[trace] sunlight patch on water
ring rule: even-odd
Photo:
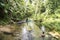
[[[23,35],[24,34],[27,32],[26,28],[23,28],[22,31]]]
[[[27,31],[25,27],[22,29],[22,40],[28,40],[27,33]]]

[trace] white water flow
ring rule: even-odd
[[[26,28],[24,27],[22,30],[22,40],[28,40],[28,37]]]
[[[45,27],[43,25],[41,28],[42,33],[41,31],[41,39],[39,40],[45,40]]]
[[[45,27],[43,25],[41,28],[42,33],[43,32],[45,32]]]
[[[25,26],[22,30],[22,39],[20,40],[33,40],[32,36],[31,31],[28,31]]]
[[[22,26],[22,36],[21,40],[40,40],[38,39],[40,32],[39,28],[35,25],[34,21],[30,19],[29,21],[28,19],[28,25],[26,22],[23,28]]]

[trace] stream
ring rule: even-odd
[[[24,23],[22,29],[22,31],[20,32],[16,32],[15,40],[59,40],[55,38],[54,38],[49,34],[46,33],[45,28],[43,25],[41,29],[38,28],[40,27],[37,27],[34,23],[34,21],[29,20],[29,22],[28,23]],[[44,32],[44,33],[43,34],[43,32]]]

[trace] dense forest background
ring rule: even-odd
[[[47,31],[53,31],[53,30],[56,31],[60,33],[60,0],[0,0],[0,25],[9,25],[10,24],[12,25],[12,24],[17,24],[17,22],[24,20],[28,18],[28,19],[32,19],[35,23],[40,28],[41,26],[45,26],[47,30]],[[3,35],[3,34],[2,35]],[[1,37],[0,37],[1,38]],[[2,40],[2,39],[1,39]]]
[[[60,31],[60,0],[0,0],[0,23],[1,25],[8,24],[13,21],[13,22],[17,22],[19,20],[23,20],[27,18],[32,18],[40,28],[41,24],[42,25],[46,26],[48,29],[53,30]]]

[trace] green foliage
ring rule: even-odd
[[[60,20],[59,22],[60,18],[60,1],[58,0],[43,0],[45,1],[39,0],[30,0],[26,1],[22,0],[3,0],[5,1],[1,0],[0,1],[0,17],[1,23],[0,24],[5,24],[12,20],[13,19],[18,20],[22,20],[28,18],[33,18],[31,19],[35,20],[36,23],[40,28],[42,25],[47,26],[45,27],[51,30],[53,30],[53,27],[55,31],[56,30],[60,31],[59,27],[60,23],[59,24]],[[2,19],[3,19],[3,20],[2,21]]]

